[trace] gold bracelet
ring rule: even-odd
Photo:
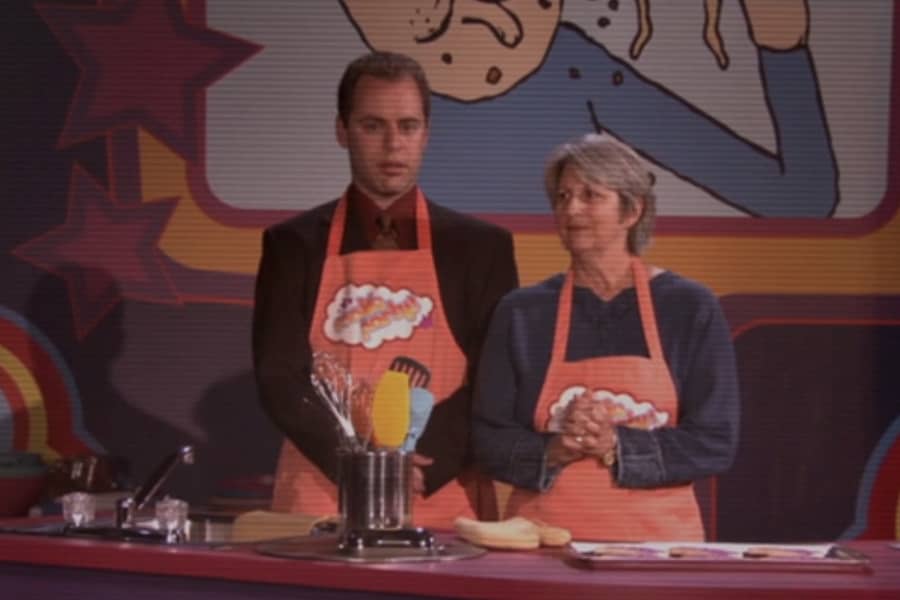
[[[601,460],[602,463],[605,467],[610,468],[616,463],[617,457],[617,447],[618,441],[617,437],[614,432],[614,438],[612,447],[602,455]]]

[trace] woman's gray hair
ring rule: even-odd
[[[620,198],[620,213],[623,217],[640,209],[642,199],[643,209],[637,222],[630,228],[627,238],[627,247],[630,254],[639,255],[650,242],[656,211],[656,197],[653,191],[654,175],[633,149],[609,136],[592,133],[572,141],[561,144],[549,156],[545,170],[545,187],[552,206],[555,206],[559,179],[565,167],[570,165],[577,169],[580,175],[589,182],[606,187],[618,193]]]

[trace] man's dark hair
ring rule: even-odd
[[[362,56],[356,59],[347,66],[341,79],[338,89],[338,112],[342,122],[346,125],[353,106],[354,93],[359,80],[363,76],[367,75],[383,80],[396,81],[406,77],[412,78],[418,87],[422,102],[422,106],[426,121],[430,119],[430,90],[424,70],[418,62],[403,54],[388,52],[374,52]]]

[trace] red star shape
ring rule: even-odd
[[[73,170],[70,186],[66,219],[63,224],[15,248],[12,253],[44,270],[54,273],[66,280],[74,317],[76,331],[81,339],[111,310],[124,298],[179,305],[180,299],[165,270],[162,251],[156,245],[178,200],[174,198],[136,205],[123,205],[110,198],[104,189],[77,165]]]
[[[258,51],[261,47],[215,31],[186,23],[179,0],[133,0],[121,8],[74,8],[46,5],[37,7],[41,16],[81,69],[81,75],[59,143],[62,148],[121,126],[141,125],[189,161],[197,159],[200,137],[198,130],[203,101],[202,91],[219,78]]]

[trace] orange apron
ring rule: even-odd
[[[348,212],[346,195],[338,202],[329,234],[326,254],[309,337],[312,352],[326,351],[346,365],[355,378],[364,378],[374,387],[395,356],[404,355],[419,361],[431,370],[429,389],[439,403],[463,385],[466,374],[466,359],[456,342],[446,320],[433,261],[429,213],[422,194],[418,191],[416,201],[418,249],[365,251],[339,254]],[[282,447],[274,489],[273,510],[328,515],[337,513],[337,487],[287,440]],[[416,526],[450,528],[456,516],[473,516],[479,487],[473,474],[467,472],[426,499],[417,495],[413,509],[413,521]]]
[[[516,488],[511,494],[506,514],[537,518],[551,524],[570,529],[576,538],[604,540],[703,540],[703,527],[691,484],[653,489],[628,489],[617,487],[609,470],[593,457],[587,457],[564,467],[549,490],[541,494]],[[644,336],[651,356],[616,356],[593,358],[570,362],[565,361],[571,314],[573,281],[571,270],[567,275],[560,294],[551,359],[534,416],[535,430],[546,432],[553,413],[561,414],[565,401],[585,390],[597,397],[613,398],[619,415],[618,421],[648,428],[662,424],[674,425],[677,417],[678,401],[674,384],[665,361],[658,333],[647,273],[642,262],[634,258],[632,266]]]

